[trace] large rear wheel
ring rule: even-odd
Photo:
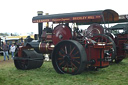
[[[60,73],[64,73],[73,74],[73,75],[81,73],[83,71],[84,71],[86,64],[87,59],[85,50],[83,46],[78,42],[73,40],[64,40],[66,41],[62,41],[57,44],[54,49],[52,55],[52,62],[53,66],[56,71],[56,72]]]

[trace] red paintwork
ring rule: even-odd
[[[41,37],[43,42],[44,41],[46,40],[46,35],[47,37],[46,32],[47,31],[43,31]]]
[[[105,46],[107,45],[103,46],[100,46],[96,44],[94,46],[91,42],[91,44],[88,44],[88,48],[85,48],[87,55],[87,57],[88,61],[93,60],[91,59],[95,60],[95,64],[94,64],[91,66],[98,67],[105,67],[109,65],[109,62],[107,61],[99,61],[100,59],[104,59],[104,50],[108,50],[111,46]],[[63,40],[68,40],[72,38],[71,29],[66,25],[61,24],[63,25],[59,25],[55,27],[52,34],[53,34],[52,39],[54,45],[55,45],[59,42]],[[48,53],[48,54],[52,52],[53,48],[49,49],[50,47],[50,43],[41,43],[39,47],[40,51],[44,54]],[[93,24],[91,28],[92,30],[92,27],[95,27],[99,29],[101,33],[103,33],[103,29],[100,25],[94,24]],[[42,37],[42,38],[44,41],[48,40],[47,37],[46,33],[44,31]],[[59,37],[59,35],[62,35],[63,37],[61,40]],[[50,36],[49,40],[51,38]],[[94,32],[96,31],[91,31]],[[75,33],[74,36],[75,38]]]
[[[91,39],[97,42],[104,42],[102,43],[106,42],[104,43],[110,43],[109,39],[106,38],[108,37],[104,37],[100,35],[95,36],[91,37]]]
[[[52,43],[52,32],[51,34],[47,33],[45,32],[47,31],[43,31],[41,36],[42,40],[42,41],[46,41],[50,42],[51,41]]]
[[[22,54],[23,50],[26,49],[30,49],[32,47],[27,47],[29,46],[25,47],[19,47],[18,52],[18,57],[23,57]]]
[[[90,25],[87,29],[86,34],[86,36],[90,36],[96,34],[103,34],[104,32],[104,28],[99,24],[93,23],[95,24]]]
[[[125,54],[126,56],[124,48],[124,43],[127,43],[128,39],[128,34],[117,34],[117,36],[115,40],[115,41],[117,48],[117,59],[118,57],[118,56],[122,56],[122,58],[125,58],[126,57]]]
[[[105,67],[109,65],[109,62],[107,61],[99,61],[100,59],[104,59],[104,50],[107,50],[111,48],[113,46],[111,45],[103,45],[105,46],[94,44],[96,45],[90,44],[88,44],[87,48],[85,48],[87,56],[87,61],[89,61],[93,59],[94,61],[95,59],[95,64],[94,64],[90,66],[99,67]]]
[[[53,31],[53,33],[52,40],[54,45],[55,45],[59,42],[63,40],[68,40],[72,38],[71,28],[66,25],[61,24],[61,25],[56,26]],[[63,38],[61,39],[58,37],[63,36]]]
[[[51,54],[52,50],[53,52],[53,47],[50,46],[54,44],[50,43],[41,43],[39,47],[41,53],[42,52],[44,54]]]

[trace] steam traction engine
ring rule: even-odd
[[[19,48],[18,52],[16,54],[14,59],[14,63],[17,69],[27,70],[30,69],[39,68],[43,64],[44,58],[43,54],[50,54],[50,58],[52,59],[52,63],[55,70],[59,73],[78,74],[82,72],[86,69],[94,68],[94,69],[98,68],[102,68],[108,66],[110,61],[112,61],[114,52],[114,43],[113,39],[108,36],[104,33],[105,31],[102,26],[98,24],[94,24],[88,27],[87,31],[85,31],[79,30],[78,26],[75,25],[78,23],[97,23],[114,22],[118,21],[119,16],[118,15],[115,11],[111,10],[104,10],[102,11],[82,12],[72,13],[60,14],[46,15],[42,15],[42,12],[38,12],[38,16],[34,17],[33,16],[32,22],[34,23],[38,23],[38,28],[39,32],[38,37],[35,37],[36,40],[28,39],[28,41],[23,47]],[[52,24],[51,27],[49,27],[49,22],[53,23]],[[43,27],[44,23],[46,23],[46,27],[44,29]],[[73,24],[72,25],[72,26],[69,25]],[[53,26],[56,25],[55,27]]]
[[[114,37],[110,34],[109,34],[113,39],[115,43],[116,47],[115,61],[117,63],[121,62],[126,56],[126,55],[128,52],[128,24],[124,23],[126,24],[118,24],[110,28],[109,29],[110,32],[114,31],[113,34],[114,32]]]

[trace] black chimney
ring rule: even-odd
[[[43,23],[38,23],[38,29],[39,41],[41,41],[41,36],[43,27]],[[43,15],[43,11],[38,11],[37,14],[38,12],[38,16]]]

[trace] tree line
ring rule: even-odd
[[[17,33],[9,33],[5,32],[7,33],[0,33],[0,36],[19,36],[19,34]]]

